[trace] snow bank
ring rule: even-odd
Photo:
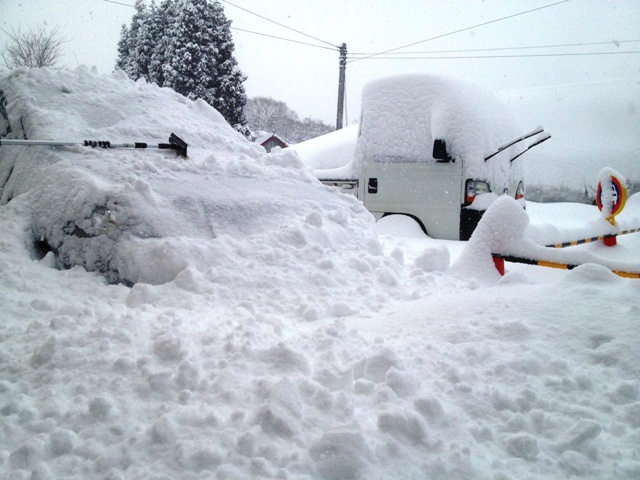
[[[82,148],[30,148],[30,155],[1,147],[0,170],[14,165],[13,191],[0,206],[0,478],[83,478],[350,479],[428,478],[437,479],[575,478],[632,479],[640,476],[640,377],[639,338],[640,282],[618,278],[605,268],[591,263],[555,278],[516,266],[504,277],[485,284],[478,275],[455,276],[456,268],[482,256],[456,253],[464,244],[484,254],[493,249],[492,229],[498,226],[514,240],[529,237],[529,227],[546,224],[541,205],[533,205],[539,217],[527,225],[526,214],[513,200],[497,198],[472,242],[437,241],[425,237],[404,219],[388,218],[377,226],[403,230],[407,237],[375,236],[373,220],[353,198],[336,195],[313,181],[292,152],[255,157],[256,148],[217,122],[217,115],[196,102],[167,102],[172,93],[117,77],[98,77],[86,72],[18,72],[22,84],[12,87],[36,113],[43,129],[57,130],[46,122],[50,115],[82,132],[93,122],[63,109],[39,111],[21,86],[91,91],[94,105],[111,103],[115,112],[138,100],[131,90],[155,99],[126,131],[165,140],[167,126],[154,123],[166,108],[176,117],[175,131],[189,142],[192,157],[186,161],[159,153],[86,150]],[[167,273],[171,264],[177,273],[162,284],[138,282],[131,288],[108,284],[103,275],[77,267],[57,271],[54,251],[36,261],[31,253],[34,221],[54,225],[54,219],[83,219],[82,228],[109,229],[108,215],[90,205],[105,192],[130,201],[131,208],[111,210],[115,223],[123,212],[146,221],[125,223],[134,229],[127,241],[114,242],[124,266],[151,276]],[[629,261],[640,247],[631,235],[620,239],[619,255]],[[134,226],[166,229],[166,237],[136,237]],[[84,215],[64,216],[60,211],[66,197]],[[633,195],[626,204],[630,213],[640,207],[640,199]],[[596,207],[579,205],[589,210],[590,220],[598,220]],[[115,180],[104,171],[122,171]],[[554,225],[566,225],[564,215]]]
[[[171,152],[146,150],[95,150],[82,146],[66,148],[2,146],[0,165],[1,204],[6,204],[22,194],[32,197],[32,224],[34,248],[54,251],[59,267],[78,265],[102,272],[110,282],[164,283],[172,279],[189,264],[208,265],[221,254],[210,240],[228,235],[248,236],[283,228],[302,228],[311,213],[316,212],[327,227],[335,223],[329,216],[337,216],[347,226],[352,218],[359,228],[339,239],[334,235],[332,246],[360,237],[369,216],[359,204],[321,186],[293,152],[283,151],[270,155],[231,129],[219,113],[200,100],[193,102],[168,89],[129,80],[121,73],[102,77],[85,69],[73,71],[35,70],[16,70],[0,79],[0,87],[7,99],[8,118],[13,137],[43,140],[107,139],[115,143],[142,141],[150,143],[166,142],[170,133],[174,132],[189,144],[189,157],[186,161]]]
[[[4,434],[0,439],[0,472],[15,478],[325,478],[544,478],[636,478],[640,468],[635,452],[638,441],[639,362],[637,349],[638,283],[618,278],[594,264],[578,268],[559,281],[536,285],[524,274],[509,274],[490,288],[424,270],[410,258],[424,255],[404,246],[405,267],[374,250],[333,253],[308,240],[319,231],[319,216],[312,216],[301,232],[262,240],[226,238],[227,252],[206,272],[190,267],[165,285],[136,284],[133,288],[105,284],[103,278],[79,268],[61,271],[50,268],[49,258],[33,262],[23,242],[29,226],[29,207],[24,196],[0,208],[0,265],[1,351],[0,384]],[[340,264],[350,264],[354,274],[341,279]]]
[[[356,141],[359,127],[358,125],[352,125],[341,129],[300,143],[289,147],[297,152],[304,164],[310,168],[317,171],[318,178],[338,178],[343,179],[356,178],[352,176],[328,177],[325,175],[331,175],[330,171],[351,165],[354,159]]]
[[[483,216],[467,245],[452,270],[455,274],[465,277],[474,277],[490,282],[498,280],[492,258],[493,254],[514,257],[522,259],[548,262],[564,265],[581,265],[589,263],[595,263],[614,271],[633,273],[640,273],[640,260],[633,262],[602,258],[590,251],[574,247],[562,249],[546,246],[566,242],[576,242],[595,237],[617,233],[628,228],[640,228],[640,210],[634,210],[636,217],[626,218],[621,223],[611,224],[605,218],[606,213],[596,220],[585,222],[583,228],[567,229],[552,228],[542,225],[530,225],[529,216],[517,201],[503,194],[494,202]],[[602,178],[611,175],[612,170],[602,170]]]

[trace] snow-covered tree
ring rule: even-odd
[[[122,26],[121,37],[118,43],[118,56],[115,67],[126,72],[129,77],[136,79],[142,76],[141,72],[144,66],[138,57],[136,49],[140,41],[140,30],[147,20],[148,16],[143,0],[136,0],[135,5],[136,10],[129,28],[124,25]]]
[[[247,77],[241,72],[233,55],[234,47],[230,29],[230,21],[226,19],[222,6],[217,0],[164,0],[157,8],[153,2],[151,8],[146,9],[142,0],[136,0],[136,11],[130,28],[124,27],[119,45],[118,68],[122,68],[130,77],[136,79],[142,77],[161,86],[168,87],[192,99],[201,98],[218,110],[229,123],[245,135],[249,134],[244,115],[246,96],[243,84]]]
[[[290,141],[289,134],[293,128],[293,124],[299,121],[299,116],[283,102],[269,97],[263,97],[259,96],[248,99],[245,108],[245,114],[248,124],[253,131],[263,131],[272,133],[276,133],[288,141]]]
[[[245,107],[245,115],[247,119],[247,125],[255,132],[263,131],[277,134],[288,143],[293,144],[334,131],[334,127],[317,120],[307,118],[300,120],[299,116],[283,102],[269,97],[255,97],[247,100]]]
[[[54,67],[58,62],[62,54],[62,45],[67,42],[64,36],[60,35],[57,27],[50,31],[43,26],[39,26],[35,28],[29,28],[27,32],[23,32],[20,29],[9,32],[3,30],[7,36],[8,40],[4,50],[0,52],[0,56],[3,60],[6,67],[10,70],[21,67],[30,67],[34,68],[43,67]]]
[[[165,86],[164,72],[165,66],[168,60],[168,52],[175,36],[174,22],[178,12],[177,0],[164,0],[149,16],[148,21],[149,25],[146,31],[149,35],[149,39],[151,47],[150,54],[150,62],[148,68],[148,74],[145,78],[150,82],[154,82],[161,86]]]
[[[156,79],[151,75],[152,67],[153,57],[157,44],[157,40],[160,36],[162,25],[158,23],[159,18],[156,5],[154,0],[152,0],[149,11],[143,16],[137,32],[134,50],[138,71],[137,76],[156,82]]]

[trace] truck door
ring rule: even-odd
[[[364,170],[364,206],[378,218],[384,214],[403,214],[412,216],[420,221],[430,236],[436,238],[458,240],[459,236],[460,213],[462,201],[462,161],[441,163],[405,162],[393,160],[393,161],[378,162],[374,160],[366,162]]]

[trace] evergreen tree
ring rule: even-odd
[[[136,76],[144,78],[148,81],[155,81],[151,74],[151,68],[154,51],[156,47],[156,42],[160,32],[161,27],[158,23],[158,14],[156,5],[154,0],[152,0],[149,11],[144,14],[141,18],[134,49],[138,72]]]
[[[127,65],[130,59],[130,48],[131,42],[129,30],[127,26],[124,23],[121,28],[120,40],[119,40],[117,49],[118,55],[116,62],[115,68],[127,72],[128,68]]]
[[[249,132],[244,115],[244,106],[247,100],[243,84],[246,78],[239,69],[233,54],[234,46],[230,30],[231,22],[226,19],[222,6],[217,0],[165,0],[156,8],[154,2],[148,11],[141,0],[136,0],[136,13],[128,30],[124,25],[118,48],[119,56],[117,66],[122,69],[133,79],[142,77],[161,86],[168,87],[192,99],[201,98],[218,110],[233,127],[248,136]]]
[[[149,26],[148,30],[150,37],[151,52],[148,73],[146,80],[150,82],[154,82],[160,86],[165,86],[165,66],[168,60],[168,53],[175,37],[175,20],[178,14],[178,4],[177,0],[164,0],[149,19]]]
[[[138,58],[137,49],[140,39],[140,32],[142,27],[145,23],[148,16],[145,5],[143,0],[136,0],[135,5],[136,11],[132,19],[131,25],[128,29],[125,24],[122,27],[120,40],[118,44],[118,58],[115,67],[124,70],[130,78],[136,79],[141,77],[141,71],[145,69]]]

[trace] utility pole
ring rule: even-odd
[[[336,131],[343,128],[344,100],[345,92],[345,79],[347,48],[346,43],[342,43],[340,47],[339,73],[338,94],[337,117],[336,126]]]

